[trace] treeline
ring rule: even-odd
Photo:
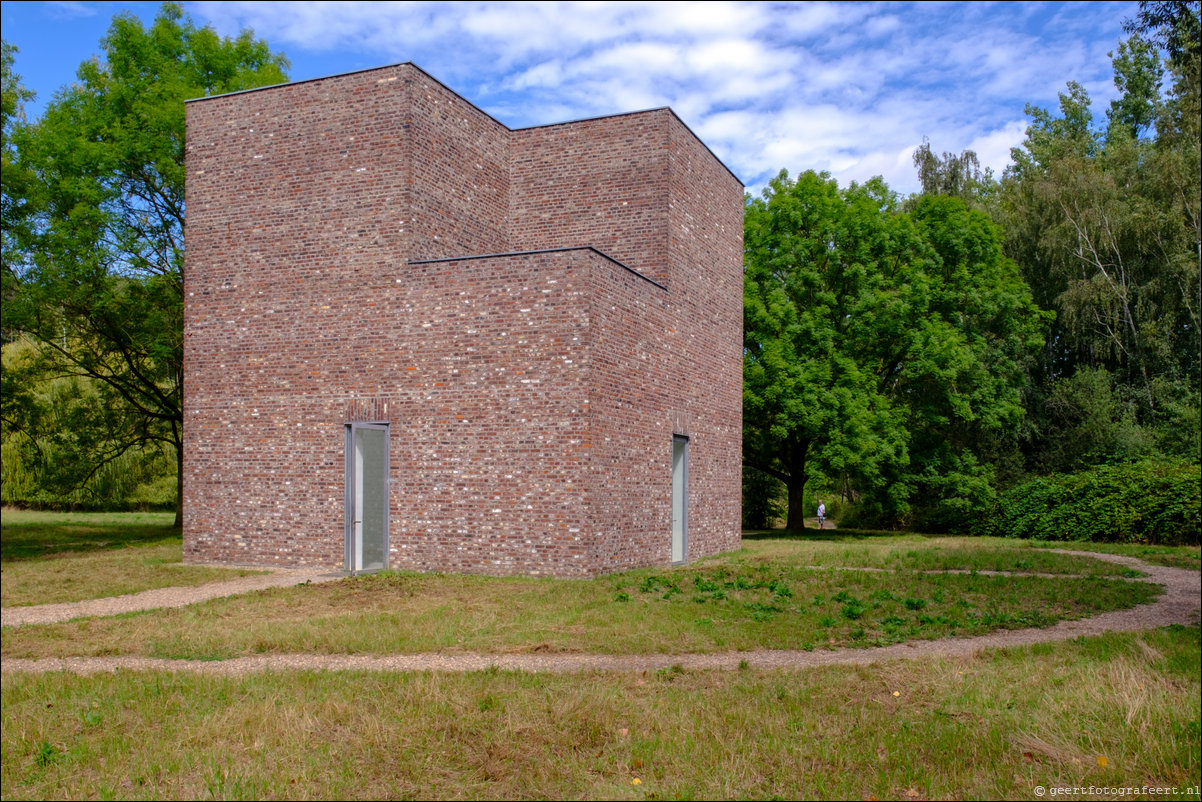
[[[1001,178],[981,169],[974,153],[937,153],[925,141],[914,156],[923,192],[904,198],[878,180],[841,188],[825,173],[781,174],[745,206],[744,523],[756,528],[777,520],[799,529],[820,498],[841,524],[959,532],[1102,537],[1097,527],[1061,526],[1090,509],[1122,510],[1105,529],[1118,538],[1198,541],[1198,461],[1202,443],[1199,269],[1202,264],[1198,2],[1144,2],[1112,58],[1118,98],[1096,115],[1083,88],[1071,82],[1056,111],[1030,107],[1027,135]],[[132,14],[114,17],[99,60],[88,60],[37,121],[26,121],[13,48],[3,47],[2,482],[2,503],[100,508],[180,505],[183,309],[184,99],[284,82],[287,59],[247,33],[229,39],[195,26],[178,5],[166,2],[148,29]]]
[[[1199,151],[1199,3],[1144,3],[1112,58],[1117,96],[1103,116],[1095,116],[1085,89],[1070,82],[1056,112],[1028,106],[1029,128],[1001,179],[981,170],[973,152],[936,154],[925,141],[914,156],[923,192],[903,201],[878,182],[840,189],[825,175],[781,176],[747,205],[745,355],[745,525],[758,528],[780,518],[796,529],[821,498],[844,524],[956,532],[1156,540],[1140,523],[1165,504],[1175,512],[1172,540],[1198,543],[1198,463],[1202,442],[1199,271],[1202,264],[1202,155]],[[1069,520],[1020,502],[1024,495],[1062,499],[1082,520],[1087,509],[1124,509],[1124,526],[1036,527],[1034,521]],[[1158,497],[1120,493],[1119,475]],[[1144,478],[1171,474],[1181,480],[1159,485]]]

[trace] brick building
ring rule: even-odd
[[[511,131],[410,63],[190,101],[187,106],[187,240],[185,297],[184,548],[187,561],[589,576],[629,567],[680,562],[739,547],[740,537],[742,246],[743,187],[669,108]]]

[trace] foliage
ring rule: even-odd
[[[760,199],[749,200],[745,217],[744,462],[781,480],[788,486],[788,529],[801,529],[805,481],[818,473],[857,500],[862,521],[897,523],[915,519],[943,527],[986,507],[991,500],[991,469],[980,459],[1019,425],[1025,363],[1040,341],[1041,318],[1014,264],[1002,257],[1000,234],[984,213],[968,209],[962,200],[929,195],[903,213],[897,197],[878,179],[842,190],[827,176],[808,172],[791,181],[785,172],[771,181]]]
[[[742,472],[742,525],[744,529],[765,529],[773,526],[775,521],[785,512],[784,499],[784,486],[778,478],[750,466],[744,466]]]
[[[1071,474],[1056,474],[1031,479],[1010,489],[1000,498],[996,515],[986,527],[1003,536],[1051,540],[1075,540],[1105,542],[1134,542],[1164,545],[1199,544],[1202,531],[1202,480],[1199,466],[1195,463],[1146,460],[1140,462],[1103,466]]]
[[[9,295],[4,303],[3,328],[27,337],[35,358],[21,379],[76,377],[89,381],[80,406],[66,415],[92,431],[77,439],[29,426],[53,419],[33,409],[28,384],[4,389],[6,435],[18,431],[29,440],[58,437],[60,449],[54,471],[77,469],[76,483],[82,485],[103,466],[134,450],[164,447],[174,451],[177,474],[181,471],[185,99],[283,82],[286,61],[246,31],[232,40],[195,26],[178,5],[166,2],[148,30],[133,14],[118,14],[103,41],[104,57],[81,64],[76,83],[60,91],[39,122],[18,127],[12,136],[18,167],[34,178],[24,188],[20,206],[32,216],[29,226],[17,231],[18,256],[5,261]],[[18,399],[25,408],[9,414]]]
[[[7,506],[86,510],[174,509],[176,493],[173,455],[156,443],[115,452],[108,434],[121,425],[122,408],[108,405],[102,385],[83,376],[47,377],[36,359],[37,348],[24,338],[3,345],[3,368],[7,389],[16,390],[5,399],[5,426],[2,442],[3,473],[0,479],[0,502]],[[79,453],[102,453],[107,449],[114,451],[86,469],[75,461]]]
[[[15,289],[15,275],[9,261],[14,257],[14,249],[17,233],[24,228],[29,215],[23,201],[30,178],[28,172],[19,165],[12,134],[24,123],[23,104],[34,97],[34,93],[23,86],[20,77],[13,70],[17,49],[4,41],[0,46],[0,91],[2,97],[0,104],[0,134],[2,138],[2,168],[0,172],[0,248],[3,265],[1,296],[6,303]],[[9,336],[4,331],[2,341],[8,343]]]
[[[921,245],[908,222],[889,213],[893,198],[881,181],[841,192],[827,174],[803,173],[793,182],[784,171],[770,182],[760,199],[749,200],[745,214],[744,375],[744,462],[785,482],[788,489],[788,529],[802,529],[804,492],[808,460],[819,460],[828,476],[856,472],[863,486],[889,493],[889,474],[906,461],[906,433],[873,368],[882,356],[875,333],[880,329],[881,338],[900,337],[905,325],[891,299],[887,284],[890,271],[913,262]]]
[[[1028,106],[1031,121],[1024,144],[1015,150],[992,210],[1006,232],[1005,251],[1019,263],[1040,307],[1056,312],[1026,401],[1030,413],[1024,445],[1028,470],[1069,471],[1113,460],[1159,455],[1196,460],[1202,438],[1202,412],[1199,401],[1202,373],[1202,323],[1199,319],[1202,225],[1202,155],[1199,150],[1197,45],[1179,35],[1198,28],[1198,3],[1142,3],[1138,23],[1127,22],[1134,35],[1112,53],[1118,97],[1110,104],[1105,125],[1095,122],[1086,90],[1072,82],[1060,97],[1060,114]],[[1164,71],[1154,43],[1168,47],[1172,89],[1166,97],[1160,91]]]
[[[990,168],[981,171],[978,155],[973,150],[966,150],[958,154],[943,152],[941,156],[936,156],[932,150],[929,141],[924,137],[922,144],[916,148],[912,158],[919,177],[922,195],[943,195],[960,198],[972,207],[990,197],[998,186]]]
[[[1130,33],[1145,33],[1153,37],[1158,45],[1166,49],[1172,62],[1181,66],[1182,71],[1190,59],[1196,59],[1202,52],[1202,4],[1197,0],[1140,0],[1138,12],[1134,20],[1124,20],[1124,28]]]

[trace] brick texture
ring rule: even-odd
[[[739,545],[741,417],[742,186],[668,109],[520,130],[507,129],[410,63],[192,102],[187,105],[187,251],[185,327],[184,546],[186,561],[343,566],[346,423],[387,422],[390,442],[389,567],[423,570],[584,576],[670,561],[672,435],[690,437],[688,560],[735,548]]]

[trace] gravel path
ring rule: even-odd
[[[455,653],[428,653],[385,656],[300,654],[252,656],[221,661],[189,661],[135,657],[6,659],[1,666],[3,673],[20,672],[67,671],[80,674],[126,670],[186,670],[200,673],[232,675],[271,670],[472,671],[493,668],[531,672],[642,671],[679,666],[686,669],[736,669],[743,663],[756,668],[795,669],[826,665],[852,665],[926,656],[964,656],[984,649],[1056,641],[1109,632],[1137,631],[1169,625],[1198,623],[1202,608],[1202,578],[1196,571],[1152,565],[1134,558],[1090,552],[1056,550],[1062,553],[1088,557],[1136,568],[1148,574],[1147,580],[1166,588],[1159,600],[1127,610],[1110,612],[1041,629],[1004,630],[978,637],[917,641],[880,648],[812,651],[790,650],[766,650],[697,654],[612,655],[534,652],[503,654]],[[70,605],[48,605],[58,616],[109,615],[128,610],[184,605],[210,598],[266,587],[336,580],[341,574],[290,571],[191,588],[175,588]],[[103,612],[81,612],[86,606],[103,604]],[[75,608],[74,614],[56,608]],[[16,611],[39,611],[36,607]]]
[[[76,602],[5,608],[0,608],[0,626],[56,623],[82,617],[111,616],[126,612],[183,606],[216,598],[241,594],[261,589],[331,581],[344,577],[346,573],[325,569],[305,569],[267,568],[268,573],[252,575],[228,581],[215,582],[193,587],[169,587],[118,596]]]

